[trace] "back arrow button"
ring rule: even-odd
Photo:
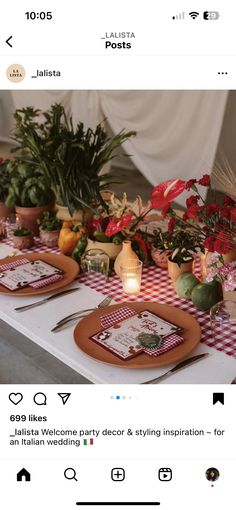
[[[12,48],[13,47],[11,43],[9,41],[11,40],[13,36],[10,36],[5,42]]]

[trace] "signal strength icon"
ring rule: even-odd
[[[180,13],[172,17],[173,20],[184,20],[185,18],[185,13],[183,12],[181,13]]]
[[[199,13],[195,11],[191,12],[190,11],[189,15],[192,19],[196,19],[199,15]]]

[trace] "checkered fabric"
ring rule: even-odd
[[[137,314],[136,313],[136,312],[130,308],[126,307],[122,307],[120,308],[114,312],[105,315],[100,317],[101,324],[104,329],[112,326],[116,323],[124,320]]]
[[[138,296],[132,297],[127,297],[122,290],[122,285],[120,279],[116,276],[112,276],[106,282],[102,275],[94,273],[79,275],[79,281],[85,284],[103,294],[112,296],[115,301],[120,303],[128,301],[151,301],[174,306],[189,313],[199,321],[202,332],[202,337],[201,341],[211,347],[223,352],[236,358],[236,337],[235,326],[233,323],[221,328],[217,328],[213,335],[211,327],[209,313],[203,311],[197,310],[191,301],[184,301],[179,298],[174,290],[170,279],[167,270],[152,266],[147,268],[143,268],[141,292]],[[48,248],[38,242],[37,241],[35,246],[29,250],[22,250],[22,253],[33,252],[56,253],[60,253],[57,248]],[[200,264],[198,260],[195,263],[195,271],[196,275],[200,275]],[[11,245],[9,241],[3,240],[6,244]]]
[[[170,350],[178,346],[182,343],[183,343],[183,338],[180,336],[176,334],[172,334],[163,340],[162,345],[158,348],[151,349],[149,348],[144,348],[144,352],[149,355],[157,357],[158,356],[169,351]]]
[[[48,286],[48,285],[60,280],[63,278],[63,275],[53,275],[47,278],[42,279],[42,280],[30,283],[29,286],[37,289],[38,288],[42,288]]]
[[[18,267],[25,264],[29,262],[27,258],[22,259],[18,260],[17,260],[13,262],[8,263],[1,266],[1,272],[4,272],[10,269]]]

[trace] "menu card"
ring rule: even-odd
[[[31,261],[17,267],[13,267],[0,273],[0,284],[12,291],[20,289],[29,285],[34,282],[40,281],[51,276],[63,274],[63,271],[43,261],[39,260]]]
[[[129,318],[120,322],[115,323],[112,327],[105,329],[90,337],[92,341],[96,342],[98,344],[123,360],[127,360],[142,353],[145,349],[140,345],[138,337],[142,333],[157,335],[164,338],[181,330],[180,328],[173,324],[164,320],[148,310],[144,310]]]

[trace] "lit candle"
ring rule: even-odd
[[[124,276],[123,283],[123,289],[125,293],[130,295],[134,294],[138,294],[140,291],[140,278],[136,276],[132,277],[129,275],[128,274],[126,279]]]
[[[121,266],[121,278],[124,292],[129,295],[135,295],[139,294],[141,286],[142,266],[142,262],[139,260],[127,260],[124,266]]]

